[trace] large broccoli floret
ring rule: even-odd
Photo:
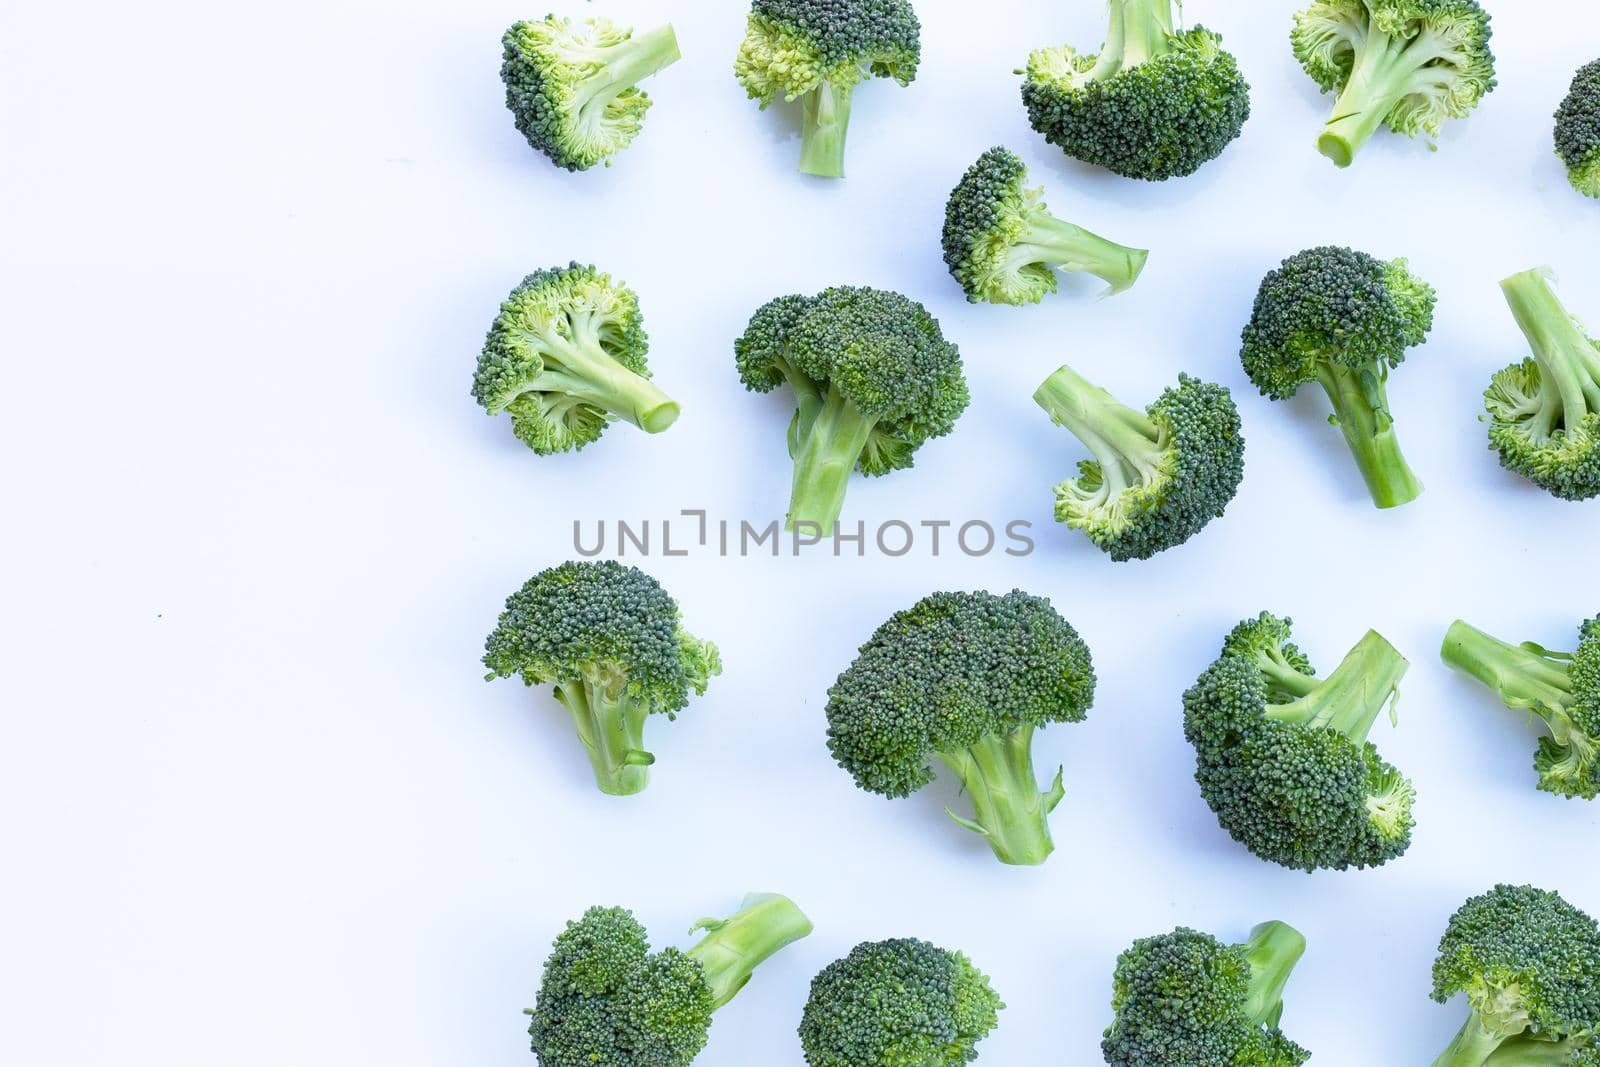
[[[1600,341],[1589,338],[1581,323],[1568,313],[1553,289],[1548,268],[1516,274],[1501,283],[1507,301],[1535,356],[1511,365],[1496,374],[1485,394],[1490,444],[1505,468],[1517,473],[1559,498],[1577,501],[1600,495]]]
[[[627,909],[593,907],[558,936],[545,966],[529,1031],[540,1067],[686,1067],[706,1045],[712,1013],[730,1001],[749,979],[756,967],[784,947],[810,934],[813,925],[790,900],[777,894],[751,894],[737,913],[726,919],[702,919],[690,931],[705,930],[708,934],[687,952],[672,948],[650,953],[647,932]]]
[[[1307,1051],[1284,1036],[1278,1028],[1283,1009],[1283,993],[1291,973],[1306,948],[1303,936],[1287,924],[1275,921],[1258,925],[1244,944],[1228,946],[1209,934],[1181,927],[1168,934],[1141,939],[1121,954],[1116,965],[1112,1006],[1116,1016],[1101,1043],[1105,1061],[1113,1067],[1148,1067],[1167,1064],[1188,1067],[1297,1067],[1311,1056]]]
[[[1432,326],[1436,294],[1430,286],[1409,272],[1404,259],[1385,262],[1345,247],[1318,247],[1295,254],[1266,276],[1256,298],[1252,316],[1243,333],[1242,365],[1253,382],[1270,399],[1288,399],[1310,380],[1322,385],[1333,407],[1332,421],[1341,429],[1374,500],[1381,509],[1399,506],[1418,498],[1423,488],[1407,463],[1398,442],[1386,392],[1387,375],[1405,359],[1407,348],[1422,343]]]
[[[1197,753],[1196,780],[1222,828],[1263,860],[1306,871],[1380,865],[1404,853],[1411,843],[1413,790],[1411,782],[1382,759],[1367,737],[1379,713],[1393,701],[1409,663],[1379,634],[1369,631],[1328,678],[1320,679],[1291,639],[1291,621],[1264,613],[1237,626],[1225,641],[1222,655],[1184,696],[1186,736]]]
[[[905,0],[754,0],[748,19],[748,29],[735,63],[735,75],[763,110],[779,99],[803,101],[801,172],[832,179],[844,176],[843,160],[854,88],[867,77],[891,78],[906,87],[915,79],[920,59],[920,24],[910,3]]]
[[[506,101],[518,127],[531,146],[568,171],[584,170],[609,161],[638,135],[651,100],[635,85],[681,58],[671,25],[639,35],[599,18],[577,22],[551,14],[541,21],[518,21],[503,35],[504,59],[501,74],[506,87]]]
[[[576,264],[530,273],[507,297],[488,335],[475,371],[472,394],[490,415],[511,414],[515,435],[540,455],[580,449],[599,438],[612,418],[622,418],[651,433],[663,432],[677,419],[680,406],[650,382],[646,358],[648,346],[636,293],[592,267]]]
[[[660,713],[671,719],[687,705],[689,693],[704,694],[710,678],[721,672],[717,646],[689,635],[680,625],[678,605],[651,575],[614,561],[565,563],[536,575],[508,599],[495,629],[488,636],[483,660],[491,679],[520,676],[528,686],[554,684],[555,697],[569,712],[591,760],[598,788],[611,795],[629,795],[644,790],[654,756],[644,749],[643,728],[648,715]]]
[[[1554,132],[1557,153],[1565,166],[1573,188],[1587,196],[1600,198],[1600,60],[1596,60],[1579,69],[1572,82],[1568,93],[1556,113]]]
[[[1539,788],[1562,796],[1592,800],[1600,795],[1600,615],[1581,625],[1575,653],[1554,652],[1530,642],[1514,646],[1458,620],[1448,630],[1441,653],[1445,662],[1468,674],[1495,691],[1507,707],[1538,716],[1550,733],[1541,739],[1533,764],[1539,776]]]
[[[945,340],[938,323],[921,304],[897,293],[848,286],[831,288],[815,297],[781,296],[758,309],[734,349],[740,379],[750,391],[765,393],[787,383],[795,394],[798,409],[789,427],[788,443],[794,469],[788,521],[790,528],[806,525],[824,533],[834,532],[853,469],[871,477],[912,466],[915,452],[927,439],[948,434],[970,400],[957,347]]]
[[[1085,533],[1115,560],[1144,559],[1185,542],[1222,513],[1235,495],[1243,475],[1244,443],[1238,414],[1228,389],[1183,375],[1142,413],[1126,406],[1064,365],[1041,384],[1034,397],[1056,423],[1073,432],[1094,456],[1079,463],[1080,475],[1056,486],[1056,519]]]
[[[1457,993],[1465,994],[1472,1013],[1450,1046],[1434,1062],[1434,1067],[1474,1067],[1507,1061],[1493,1058],[1506,1045],[1524,1037],[1567,1044],[1567,1064],[1594,1062],[1588,1046],[1600,1029],[1600,927],[1588,916],[1555,893],[1528,886],[1499,885],[1489,892],[1468,900],[1450,920],[1433,967],[1433,999],[1445,1004]],[[1517,1067],[1541,1060],[1520,1060]]]
[[[1071,156],[1127,177],[1156,181],[1189,174],[1216,157],[1237,137],[1250,114],[1249,89],[1232,54],[1222,49],[1220,36],[1203,28],[1179,29],[1175,16],[1178,0],[1110,0],[1110,26],[1099,54],[1084,54],[1067,45],[1033,51],[1025,68],[1022,95],[1034,129]]]
[[[809,1067],[861,1067],[865,1065],[916,1067],[958,1067],[978,1059],[977,1044],[995,1028],[1002,1003],[985,976],[965,955],[912,938],[860,943],[847,956],[828,965],[813,979],[798,1032]]]
[[[1338,100],[1318,142],[1318,149],[1340,167],[1347,167],[1380,125],[1407,136],[1437,136],[1445,119],[1466,117],[1495,86],[1495,59],[1489,47],[1490,19],[1475,0],[1319,0],[1297,15],[1291,38],[1295,57],[1324,92],[1338,92]]]
[[[972,820],[948,813],[960,825],[985,837],[1002,863],[1041,864],[1053,849],[1046,817],[1065,795],[1060,769],[1048,791],[1040,793],[1030,751],[1034,732],[1053,723],[1083,721],[1092,702],[1095,680],[1089,650],[1073,627],[1045,599],[1015,591],[1000,597],[985,592],[933,594],[882,624],[828,693],[828,743],[834,757],[862,789],[893,798],[907,797],[933,780],[932,763],[941,764],[960,780],[976,811]]]

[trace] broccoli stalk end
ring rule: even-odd
[[[1029,866],[1042,864],[1055,849],[1046,819],[1064,797],[1063,770],[1058,770],[1049,791],[1040,792],[1033,765],[1031,747],[1034,728],[1030,724],[1004,736],[987,735],[971,746],[955,751],[937,753],[935,757],[959,779],[974,808],[974,819],[965,818],[947,809],[947,813],[958,824],[984,837],[1003,864]]]
[[[1425,489],[1403,454],[1389,409],[1386,389],[1387,369],[1380,363],[1370,363],[1356,370],[1324,360],[1319,366],[1317,379],[1327,393],[1334,412],[1332,419],[1342,432],[1375,504],[1384,509],[1399,507],[1416,500]]]
[[[701,919],[690,932],[706,931],[706,936],[685,953],[699,963],[712,996],[712,1011],[726,1005],[748,982],[758,966],[786,946],[809,935],[813,928],[812,923],[791,900],[779,894],[750,894],[744,900],[739,911],[725,919]]]

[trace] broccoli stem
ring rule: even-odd
[[[1252,968],[1245,1011],[1254,1023],[1277,1026],[1281,1018],[1283,1007],[1283,993],[1292,972],[1307,947],[1304,937],[1292,927],[1280,921],[1270,921],[1256,926],[1247,941],[1240,946]]]
[[[797,529],[802,522],[811,525],[821,534],[832,535],[842,508],[851,473],[856,467],[877,420],[864,415],[837,390],[830,389],[822,405],[812,419],[809,429],[801,432],[794,458],[794,475],[788,521],[788,529]]]
[[[675,33],[669,24],[647,32],[635,34],[623,42],[597,49],[584,50],[578,58],[600,64],[595,73],[584,80],[578,92],[580,121],[585,125],[598,124],[604,120],[604,111],[624,91],[681,59],[681,55]]]
[[[852,101],[853,85],[837,85],[825,79],[818,88],[804,96],[802,104],[802,143],[799,169],[802,173],[827,178],[842,178],[844,174],[844,154]]]
[[[791,900],[779,894],[750,894],[744,900],[739,911],[725,919],[703,919],[690,930],[706,930],[708,935],[685,953],[698,962],[712,994],[712,1009],[716,1010],[729,1002],[748,982],[758,966],[784,947],[810,934],[813,928],[812,923]]]
[[[1547,387],[1553,386],[1560,399],[1560,420],[1566,428],[1576,428],[1589,411],[1600,411],[1600,352],[1562,304],[1551,285],[1549,271],[1536,269],[1511,276],[1502,282],[1503,292],[1517,322],[1532,348]]]
[[[1110,287],[1106,295],[1114,295],[1130,288],[1142,272],[1148,258],[1148,250],[1126,247],[1057,218],[1044,211],[1038,211],[1030,219],[1030,231],[1026,239],[1013,246],[1008,255],[1007,272],[1014,273],[1032,263],[1045,263],[1065,271],[1090,273],[1107,282]]]
[[[1449,627],[1440,653],[1446,663],[1466,673],[1496,692],[1508,707],[1531,711],[1549,724],[1555,714],[1572,703],[1573,695],[1568,662],[1542,655],[1526,647],[1511,645],[1458,619]]]
[[[1056,423],[1071,431],[1091,452],[1100,468],[1105,492],[1108,498],[1147,481],[1159,469],[1163,456],[1158,430],[1147,416],[1123,404],[1108,392],[1083,378],[1069,366],[1061,366],[1035,391],[1034,398]]]
[[[1374,367],[1355,370],[1324,361],[1319,366],[1318,379],[1327,393],[1334,410],[1334,419],[1342,431],[1376,505],[1385,509],[1401,506],[1419,498],[1423,485],[1410,468],[1402,452],[1387,405],[1386,389],[1382,368]]]
[[[1419,67],[1418,56],[1407,55],[1410,41],[1395,37],[1372,25],[1358,47],[1352,70],[1318,141],[1318,150],[1341,168],[1350,166],[1362,147],[1378,129],[1400,100],[1414,90],[1414,80]]]
[[[612,697],[607,695],[603,686],[587,681],[577,683],[559,683],[556,687],[557,698],[569,710],[578,734],[589,756],[598,788],[608,795],[625,796],[640,793],[648,785],[648,769],[655,757],[644,749],[643,730],[649,711],[624,696]]]
[[[1370,630],[1347,655],[1337,668],[1310,693],[1284,704],[1269,704],[1265,715],[1270,719],[1311,728],[1325,728],[1337,731],[1357,745],[1364,743],[1379,713],[1395,698],[1399,683],[1410,664],[1384,637]]]
[[[552,332],[539,338],[540,353],[545,362],[545,369],[530,382],[529,389],[567,394],[623,419],[650,433],[660,433],[675,423],[680,411],[679,405],[646,378],[630,370],[607,353],[600,342],[600,320],[575,317],[571,321],[572,336],[568,338]]]
[[[1510,1035],[1493,1032],[1485,1026],[1483,1018],[1479,1013],[1473,1012],[1450,1044],[1433,1063],[1432,1067],[1482,1067]]]
[[[1034,726],[1023,726],[1007,736],[987,735],[968,748],[936,754],[936,758],[960,780],[973,805],[976,818],[969,820],[947,810],[950,817],[960,825],[984,836],[1001,862],[1013,865],[1037,865],[1043,863],[1054,849],[1046,817],[1065,795],[1059,769],[1049,792],[1040,792],[1033,766],[1031,748]]]
[[[1114,33],[1120,33],[1121,45],[1121,69],[1130,68],[1171,51],[1171,39],[1175,31],[1173,0],[1112,0],[1112,22]]]

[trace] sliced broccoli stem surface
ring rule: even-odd
[[[837,390],[831,388],[807,428],[801,428],[794,460],[794,475],[788,521],[789,529],[797,529],[802,522],[812,526],[823,535],[831,535],[842,509],[850,477],[857,465],[877,420],[863,414]]]
[[[1046,263],[1065,271],[1090,273],[1106,281],[1110,288],[1106,296],[1122,292],[1132,286],[1143,270],[1149,255],[1148,250],[1126,247],[1041,211],[1029,217],[1029,235],[1010,250],[1006,270],[1013,274],[1032,263]]]
[[[1284,704],[1269,704],[1265,714],[1269,719],[1310,728],[1334,729],[1358,745],[1364,743],[1379,713],[1394,700],[1400,681],[1409,667],[1408,661],[1380,634],[1370,630],[1331,674],[1306,695]]]
[[[1458,619],[1447,631],[1441,654],[1446,663],[1473,677],[1496,692],[1508,707],[1532,712],[1549,723],[1554,714],[1571,703],[1573,694],[1568,661],[1541,654],[1523,646],[1513,646]]]
[[[1108,499],[1145,482],[1159,469],[1163,457],[1159,431],[1148,416],[1123,404],[1104,389],[1086,380],[1069,367],[1063,366],[1051,375],[1035,392],[1035,399],[1057,423],[1070,431],[1090,450],[1101,470],[1102,480]]]
[[[712,994],[712,1009],[716,1010],[729,1002],[749,980],[758,966],[784,947],[808,935],[812,930],[812,923],[790,899],[778,894],[751,894],[745,898],[740,910],[727,919],[703,919],[692,929],[708,931],[706,936],[685,953],[698,962]]]
[[[838,85],[824,78],[817,89],[805,94],[802,103],[802,143],[799,169],[802,173],[827,178],[840,178],[844,176],[844,154],[852,103],[853,85]]]
[[[600,344],[600,322],[578,320],[573,322],[572,338],[550,335],[539,338],[546,368],[529,383],[529,390],[568,394],[625,420],[650,433],[659,433],[670,427],[679,415],[679,405],[647,379],[631,371],[609,355]]]
[[[569,710],[578,734],[589,756],[597,785],[603,793],[619,796],[635,795],[645,789],[648,783],[648,768],[656,759],[644,748],[643,729],[649,712],[624,696],[608,697],[602,684],[584,681],[576,683],[561,683],[556,686],[557,699]]]
[[[1381,366],[1373,365],[1356,370],[1323,360],[1317,375],[1333,407],[1335,420],[1342,431],[1376,505],[1386,509],[1410,503],[1421,495],[1423,487],[1403,455],[1387,405],[1385,375]]]
[[[573,62],[597,64],[594,73],[584,79],[577,95],[579,122],[586,127],[595,127],[606,120],[606,110],[621,93],[682,58],[675,33],[669,24],[647,32],[635,34],[625,41],[600,48],[575,50]]]
[[[1245,1011],[1254,1023],[1277,1027],[1283,1011],[1283,994],[1292,972],[1306,949],[1306,940],[1296,929],[1281,921],[1271,921],[1255,926],[1248,940],[1240,947],[1252,968]]]
[[[969,748],[935,754],[938,760],[962,782],[964,792],[970,796],[976,817],[968,820],[949,811],[950,817],[960,825],[985,837],[1000,861],[1013,865],[1037,865],[1043,863],[1054,849],[1046,818],[1063,797],[1062,771],[1058,771],[1050,790],[1041,793],[1034,771],[1031,748],[1034,727],[1025,726],[1006,736],[987,735]]]
[[[1589,411],[1600,411],[1600,353],[1554,292],[1548,271],[1538,269],[1513,275],[1502,282],[1503,292],[1516,320],[1532,348],[1547,387],[1541,427],[1546,435],[1559,428],[1577,426]],[[1559,397],[1561,411],[1553,411],[1552,394]]]
[[[1512,1034],[1498,1033],[1486,1027],[1482,1016],[1473,1011],[1450,1044],[1433,1063],[1433,1067],[1482,1067],[1496,1051]]]
[[[1357,50],[1352,71],[1318,142],[1318,150],[1341,168],[1350,166],[1359,151],[1384,122],[1399,101],[1417,89],[1417,75],[1422,66],[1421,56],[1432,58],[1432,54],[1422,49],[1420,55],[1411,53],[1409,41],[1386,33],[1370,25]]]

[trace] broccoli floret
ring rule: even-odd
[[[828,965],[813,979],[798,1032],[809,1067],[860,1067],[867,1064],[912,1067],[958,1067],[978,1059],[977,1044],[995,1028],[1003,1004],[985,977],[962,952],[946,950],[915,938],[860,943],[847,956]]]
[[[609,161],[638,135],[651,101],[635,84],[681,59],[676,38],[670,25],[639,35],[599,17],[578,22],[551,14],[541,21],[518,21],[505,33],[502,78],[506,86],[506,101],[516,125],[531,146],[568,171],[584,170]]]
[[[750,978],[756,967],[784,947],[810,934],[813,925],[791,900],[777,894],[751,894],[730,918],[701,920],[690,931],[706,930],[706,936],[687,952],[672,948],[650,953],[647,933],[631,912],[622,908],[591,908],[557,937],[544,969],[535,1007],[528,1010],[532,1048],[541,1067],[686,1067],[704,1048],[713,1012],[729,1002]]]
[[[614,561],[567,562],[536,575],[508,599],[495,629],[488,636],[483,660],[491,679],[520,676],[527,686],[553,684],[556,699],[568,710],[591,761],[599,789],[611,795],[630,795],[644,790],[653,756],[643,746],[643,728],[649,714],[660,713],[671,719],[688,704],[689,693],[704,694],[710,678],[722,671],[717,646],[688,634],[680,625],[678,605],[651,575]]]
[[[1600,1028],[1600,927],[1588,916],[1555,893],[1528,886],[1499,885],[1489,892],[1468,900],[1450,920],[1433,967],[1433,999],[1443,1005],[1459,992],[1466,995],[1471,1014],[1450,1046],[1434,1062],[1434,1067],[1482,1067],[1505,1044],[1524,1035],[1553,1043],[1571,1038],[1569,1064],[1594,1059],[1585,1047]]]
[[[1548,268],[1513,275],[1501,284],[1507,301],[1535,356],[1510,365],[1495,375],[1485,396],[1490,445],[1504,466],[1561,499],[1578,501],[1600,496],[1600,341],[1589,338],[1581,323],[1569,314],[1554,292]]]
[[[735,74],[748,93],[764,110],[778,99],[802,101],[801,173],[837,179],[844,175],[843,161],[854,87],[868,77],[891,78],[906,87],[915,79],[920,61],[920,22],[907,0],[753,0],[747,30],[735,63]]]
[[[1209,934],[1182,927],[1163,935],[1140,939],[1119,956],[1114,974],[1112,1007],[1116,1017],[1101,1042],[1105,1061],[1113,1067],[1146,1067],[1158,1064],[1180,1064],[1184,1067],[1299,1067],[1311,1054],[1279,1031],[1285,985],[1306,947],[1303,936],[1287,924],[1275,921],[1258,925],[1244,944],[1228,946]]]
[[[1145,559],[1185,542],[1222,513],[1235,495],[1243,475],[1244,443],[1237,411],[1228,389],[1180,374],[1178,385],[1168,389],[1142,413],[1126,406],[1064,365],[1042,383],[1034,397],[1056,423],[1070,430],[1094,455],[1079,464],[1080,475],[1056,486],[1056,520],[1083,531],[1115,560]]]
[[[1283,400],[1293,396],[1305,382],[1320,382],[1333,406],[1332,420],[1342,431],[1377,507],[1389,509],[1415,500],[1423,490],[1401,451],[1385,391],[1389,371],[1404,361],[1407,348],[1423,342],[1432,326],[1436,292],[1409,271],[1405,259],[1386,262],[1348,248],[1320,247],[1294,254],[1262,281],[1250,321],[1243,331],[1242,363],[1248,375],[1266,397]]]
[[[1318,142],[1319,151],[1340,167],[1347,167],[1380,125],[1412,138],[1421,133],[1435,138],[1447,118],[1465,118],[1495,86],[1495,60],[1490,48],[1490,18],[1475,0],[1319,0],[1297,15],[1291,37],[1295,57],[1323,91],[1339,95]]]
[[[1056,270],[1092,273],[1109,283],[1108,296],[1131,287],[1145,266],[1149,251],[1122,246],[1051,215],[1041,198],[1043,189],[1026,189],[1027,171],[1021,159],[1003,146],[988,150],[969,168],[948,199],[943,236],[944,260],[970,301],[1018,305],[1038,302],[1058,288]]]
[[[1300,870],[1378,866],[1403,854],[1410,845],[1414,791],[1411,782],[1382,759],[1367,737],[1379,713],[1392,703],[1409,663],[1379,634],[1369,631],[1327,679],[1316,678],[1310,662],[1291,641],[1291,620],[1264,613],[1237,626],[1225,641],[1223,652],[1184,696],[1185,732],[1197,755],[1196,781],[1222,828],[1259,858]]]
[[[831,288],[815,297],[782,296],[759,308],[735,346],[736,364],[741,380],[749,391],[764,393],[788,383],[798,404],[787,435],[794,476],[787,523],[792,530],[804,525],[831,535],[841,511],[852,470],[872,477],[913,466],[914,453],[927,439],[948,434],[970,400],[958,348],[945,340],[938,323],[921,304],[897,293],[848,286]]]
[[[1505,706],[1539,717],[1550,734],[1541,738],[1534,762],[1540,789],[1564,796],[1591,800],[1600,795],[1600,615],[1581,625],[1575,653],[1553,652],[1531,642],[1513,646],[1458,620],[1448,630],[1441,653],[1446,663],[1472,676],[1496,692]]]
[[[1023,71],[1022,97],[1034,129],[1072,157],[1128,177],[1155,181],[1188,175],[1219,155],[1237,137],[1250,114],[1249,89],[1233,55],[1222,48],[1222,37],[1201,27],[1180,30],[1175,17],[1176,0],[1110,0],[1110,25],[1099,54],[1084,54],[1067,45],[1033,51]]]
[[[1002,597],[983,592],[933,594],[882,624],[828,692],[828,743],[833,756],[862,789],[893,798],[907,797],[933,780],[930,764],[939,763],[960,780],[976,811],[972,820],[947,812],[956,823],[983,836],[1003,863],[1041,864],[1053,849],[1046,818],[1064,796],[1063,772],[1059,769],[1048,792],[1040,793],[1030,750],[1034,732],[1053,723],[1083,721],[1091,704],[1096,680],[1089,650],[1073,627],[1043,598],[1014,591]]]
[[[620,417],[652,434],[664,431],[678,418],[679,406],[651,382],[646,360],[648,345],[635,292],[592,267],[573,264],[529,274],[505,299],[478,359],[472,390],[474,398],[492,416],[510,413],[515,435],[541,456],[580,449],[600,438],[610,420]]]
[[[1579,69],[1572,82],[1568,93],[1555,115],[1554,134],[1557,154],[1565,166],[1573,188],[1586,196],[1600,198],[1600,60],[1596,60]]]

